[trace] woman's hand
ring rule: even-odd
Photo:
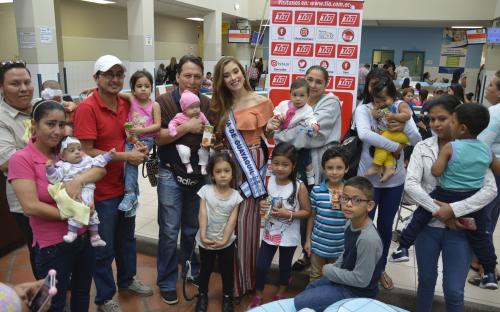
[[[215,242],[214,240],[211,240],[204,237],[200,237],[200,239],[202,243],[205,247],[209,247],[212,248],[214,246]]]
[[[444,222],[447,227],[453,230],[457,230],[464,229],[466,228],[461,224],[457,218],[450,218]]]
[[[43,279],[34,282],[30,282],[19,284],[13,287],[14,290],[19,297],[21,301],[21,303],[23,307],[23,311],[27,311],[28,309],[28,304],[30,300],[34,297],[39,289],[43,286],[44,281]],[[46,307],[43,311],[47,311],[50,306],[50,301],[49,303],[44,306]]]
[[[448,203],[441,202],[436,200],[433,201],[440,207],[440,208],[432,214],[433,216],[437,218],[443,222],[450,219],[455,217],[454,213],[451,207]]]
[[[387,127],[389,131],[394,132],[400,132],[404,131],[405,125],[405,123],[401,123],[395,120],[394,120],[389,121],[388,119]]]
[[[63,184],[69,197],[77,201],[81,201],[81,193],[83,186],[84,182],[80,180],[77,175],[73,180],[65,182]]]

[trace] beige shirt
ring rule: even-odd
[[[17,110],[6,103],[3,97],[0,100],[0,165],[8,162],[10,158],[16,151],[24,148],[26,144],[22,139],[25,131],[24,121],[30,119],[30,115]],[[22,208],[10,184],[11,183],[6,183],[6,193],[7,199],[11,212],[23,213]]]

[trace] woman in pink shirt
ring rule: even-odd
[[[62,238],[67,229],[67,224],[61,217],[54,201],[49,194],[47,188],[49,184],[46,174],[46,164],[49,159],[54,163],[57,161],[58,147],[64,134],[65,124],[65,114],[63,106],[56,102],[48,100],[44,100],[35,104],[32,110],[32,122],[33,134],[26,147],[15,153],[9,161],[8,180],[11,183],[25,213],[28,217],[33,231],[33,242],[37,275],[40,279],[45,277],[50,269],[55,269],[57,273],[57,285],[58,293],[52,300],[51,311],[63,311],[71,275],[71,311],[88,311],[90,294],[90,289],[95,261],[93,248],[91,247],[86,227],[79,230],[77,239],[72,243],[65,243]],[[78,198],[83,184],[97,181],[105,175],[105,168],[93,168],[79,176],[65,186],[69,195],[74,198]]]

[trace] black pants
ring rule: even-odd
[[[470,245],[486,273],[493,273],[496,265],[496,258],[495,251],[490,230],[491,226],[487,210],[484,208],[463,217],[473,217],[476,223],[477,229],[473,231],[469,229],[465,231],[467,237]],[[432,214],[422,207],[418,207],[413,214],[411,221],[402,232],[400,238],[400,247],[408,248],[413,245],[418,235],[432,218]],[[442,202],[451,203],[463,200],[473,195],[478,191],[462,192],[458,192],[447,190],[438,187],[430,193],[431,197]]]
[[[208,293],[208,288],[210,276],[213,271],[214,264],[217,258],[218,267],[222,277],[223,291],[223,295],[231,297],[233,296],[234,280],[234,270],[233,266],[234,254],[234,242],[231,245],[223,249],[215,250],[206,249],[200,246],[199,248],[201,267],[199,277],[199,293]]]
[[[32,245],[33,241],[33,236],[31,227],[29,223],[29,218],[27,217],[22,213],[15,213],[11,212],[12,216],[14,216],[15,220],[22,232],[28,248],[29,252],[30,262],[32,270],[32,272],[36,280],[37,279],[43,278],[45,277],[38,277],[36,272],[36,268],[34,254]]]

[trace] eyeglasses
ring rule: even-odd
[[[124,79],[125,75],[123,72],[114,73],[112,72],[100,72],[100,75],[109,80],[111,80],[115,78],[120,79],[118,80]]]
[[[363,199],[358,197],[349,197],[344,195],[340,195],[339,198],[340,201],[345,204],[349,202],[350,200],[353,205],[358,205],[362,203],[363,202],[369,202],[371,201],[367,199]]]

